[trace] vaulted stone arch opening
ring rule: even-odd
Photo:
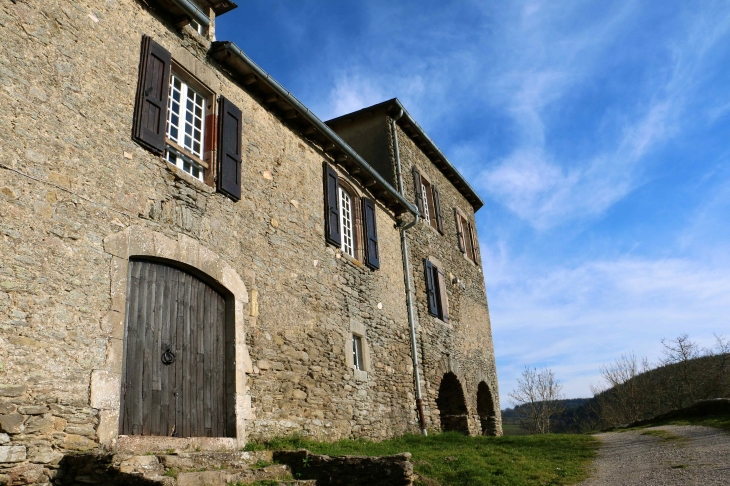
[[[440,413],[441,431],[455,431],[469,435],[468,418],[468,413],[463,388],[457,377],[454,373],[449,372],[444,375],[439,388],[439,394],[436,402]]]
[[[487,384],[483,381],[479,383],[477,393],[477,411],[480,421],[482,435],[486,435],[493,436],[497,435],[497,419],[492,394]]]

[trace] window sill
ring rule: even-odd
[[[438,324],[447,328],[453,330],[453,326],[450,322],[446,322],[442,320],[438,317],[434,316],[433,315],[429,313],[428,315],[432,320]]]
[[[175,176],[175,178],[184,181],[194,188],[200,191],[208,194],[212,194],[216,192],[215,188],[211,187],[204,182],[194,177],[161,157],[158,159],[164,164],[165,168]]]
[[[462,252],[462,255],[464,259],[474,266],[478,268],[479,268],[479,265],[474,261],[469,258],[465,252]]]
[[[335,257],[339,260],[343,261],[359,269],[364,273],[368,270],[364,263],[345,253],[341,249],[337,249]]]
[[[358,382],[367,382],[368,380],[368,372],[364,370],[353,369],[353,375],[354,379]]]

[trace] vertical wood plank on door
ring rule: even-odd
[[[204,427],[206,436],[213,436],[213,418],[211,402],[211,391],[213,384],[212,379],[213,367],[213,363],[215,356],[212,352],[211,339],[211,334],[215,326],[211,325],[211,316],[212,290],[207,286],[203,289],[204,305],[203,322],[205,326],[204,331],[204,381],[205,385],[203,389],[204,395],[204,414],[205,420]]]
[[[137,308],[139,289],[139,275],[140,267],[130,263],[128,306],[126,313],[129,319],[127,328],[126,337],[127,356],[134,357],[137,349],[138,332],[136,328],[137,318]],[[135,382],[135,367],[137,359],[126,359],[125,376],[123,382],[124,389],[122,397],[124,397],[122,410],[121,429],[122,434],[133,434],[133,405],[135,402],[136,393]]]
[[[176,326],[176,333],[179,352],[179,357],[176,361],[175,407],[176,421],[176,435],[180,437],[186,437],[183,432],[185,428],[184,425],[185,418],[184,413],[184,394],[183,389],[186,359],[185,358],[186,347],[185,320],[185,273],[177,273],[178,289],[178,294]]]
[[[217,432],[217,436],[228,436],[227,421],[227,414],[228,406],[233,407],[233,403],[228,403],[227,399],[226,380],[227,373],[226,360],[226,330],[225,326],[220,324],[216,326],[216,337],[217,347],[215,351],[217,375],[217,386],[216,388],[218,425]],[[225,316],[226,308],[225,300],[217,293],[215,297],[217,314],[214,322],[221,323],[225,323],[226,315]]]
[[[143,387],[142,400],[143,409],[142,418],[142,435],[152,435],[150,427],[152,420],[152,383],[154,363],[154,351],[156,350],[154,338],[154,298],[156,291],[156,281],[157,266],[146,265],[147,274],[146,283],[144,287],[145,314],[143,319],[145,331],[145,338],[143,344],[144,353],[142,361],[143,372],[142,389]]]
[[[190,304],[192,291],[191,286],[191,277],[187,274],[183,276],[184,286],[184,300],[183,304],[184,310],[184,315],[183,319],[184,323],[184,349],[183,353],[184,363],[184,367],[182,387],[183,401],[183,424],[182,437],[191,437],[192,432],[191,425],[194,416],[193,403],[190,396],[192,387],[190,382],[190,378],[192,369],[191,363],[192,361],[191,356],[194,352],[192,347],[191,310]]]
[[[204,320],[204,285],[200,282],[196,282],[196,292],[195,296],[197,303],[195,321],[197,332],[197,337],[196,348],[197,346],[195,378],[196,388],[196,403],[197,413],[196,432],[197,436],[206,436],[205,423],[204,390],[206,386],[204,379],[205,349],[204,344],[207,324]]]

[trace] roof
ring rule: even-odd
[[[366,116],[370,116],[381,112],[395,118],[401,109],[403,114],[396,122],[400,127],[467,200],[476,212],[485,204],[481,198],[461,174],[413,118],[398,99],[395,98],[336,118],[325,122],[330,126],[334,126]]]
[[[418,214],[417,208],[401,194],[330,128],[280,84],[254,62],[231,41],[213,42],[208,56],[220,63],[241,86],[279,119],[285,125],[319,147],[371,192],[377,199],[396,214],[407,212]]]
[[[197,21],[202,21],[201,16],[208,18],[207,14],[203,9],[212,8],[216,16],[222,15],[238,7],[236,3],[230,0],[153,0],[163,8],[172,14],[174,18],[182,19],[183,18],[192,18]]]

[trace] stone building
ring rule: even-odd
[[[325,124],[232,43],[215,41],[215,19],[237,6],[229,0],[16,0],[0,4],[0,92],[5,108],[0,116],[0,455],[0,472],[41,483],[51,477],[65,452],[99,449],[233,449],[249,440],[296,433],[327,439],[362,437],[381,439],[422,429],[500,434],[499,400],[489,316],[473,215],[483,202],[396,99]]]

